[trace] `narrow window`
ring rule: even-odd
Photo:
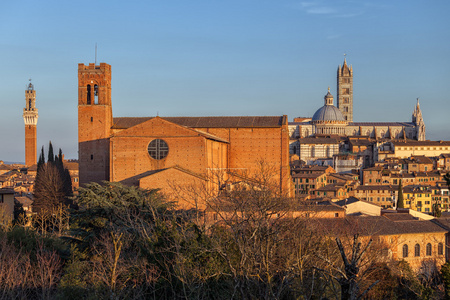
[[[432,252],[432,247],[430,243],[429,242],[426,246],[426,254],[427,256],[431,256]]]
[[[93,117],[91,117],[91,122],[93,122]]]
[[[29,99],[29,110],[31,110],[31,99]]]
[[[99,104],[98,101],[98,85],[96,85],[98,84],[94,85],[94,100],[95,102],[93,103],[98,104]]]
[[[91,86],[89,85],[87,85],[87,104],[90,105],[91,103]]]
[[[438,246],[438,255],[443,255],[443,243],[439,243]]]
[[[93,160],[93,155],[91,153],[91,160]]]
[[[415,256],[418,257],[420,256],[420,246],[421,245],[417,244],[415,246]]]
[[[403,257],[408,257],[408,246],[409,245],[405,244],[403,246],[403,250],[402,248],[403,252]]]

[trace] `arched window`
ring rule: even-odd
[[[432,247],[430,243],[429,242],[426,246],[426,254],[427,256],[431,256],[432,254]]]
[[[91,86],[89,85],[87,85],[87,104],[90,105],[91,103]]]
[[[438,246],[438,255],[443,255],[443,243],[439,243]]]
[[[366,132],[366,135],[370,137],[370,131],[369,128]]]
[[[421,245],[417,244],[415,245],[415,249],[414,253],[415,251],[415,256],[418,257],[420,256],[420,246]]]
[[[309,135],[309,130],[307,129],[305,129],[305,137],[308,137]]]
[[[408,257],[408,246],[409,245],[405,244],[403,246],[403,250],[402,248],[403,252],[403,257]]]
[[[97,104],[98,104],[98,86],[96,83],[94,86],[94,103]]]
[[[353,136],[357,136],[357,130],[355,130],[357,129],[353,130]]]
[[[380,134],[380,137],[383,138],[385,137],[385,132],[383,129]]]

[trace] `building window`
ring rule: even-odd
[[[418,244],[415,245],[415,249],[414,254],[415,252],[415,257],[419,257],[420,255],[420,245]]]
[[[339,213],[335,213],[335,216],[336,218],[339,217]]]
[[[98,86],[96,83],[94,86],[94,102],[95,104],[99,104],[98,101]]]
[[[87,104],[90,105],[91,103],[91,86],[89,85],[87,85]]]
[[[430,243],[429,242],[426,246],[426,254],[427,256],[431,256],[432,252],[432,247]]]
[[[168,155],[169,149],[167,144],[164,140],[160,139],[155,139],[150,142],[148,146],[148,152],[150,156],[154,159],[159,160],[163,159]]]
[[[402,251],[403,253],[403,257],[408,257],[408,246],[409,245],[405,244],[404,243]]]
[[[438,255],[443,255],[443,243],[439,243],[438,246]]]

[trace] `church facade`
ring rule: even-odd
[[[246,177],[253,178],[260,174],[262,163],[273,171],[272,177],[281,191],[291,191],[289,163],[289,136],[287,116],[187,117],[149,117],[145,118],[123,117],[113,117],[111,97],[111,66],[105,63],[98,64],[78,65],[78,129],[79,151],[79,175],[81,184],[92,182],[111,181],[147,188],[160,188],[168,195],[175,198],[185,197],[179,191],[182,186],[185,191],[192,186],[202,187],[208,192],[217,192],[231,182]],[[193,207],[188,201],[183,203],[187,207]]]

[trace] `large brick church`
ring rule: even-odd
[[[274,170],[273,177],[280,190],[289,192],[291,183],[289,169],[289,133],[287,116],[185,117],[113,117],[111,97],[111,66],[105,63],[98,65],[92,63],[88,65],[78,64],[78,124],[79,158],[79,175],[81,184],[92,182],[110,181],[119,182],[144,188],[160,188],[169,195],[174,196],[174,187],[197,185],[207,187],[208,191],[217,191],[227,185],[234,178],[254,177],[260,175],[262,163]],[[222,180],[211,180],[211,174],[223,174]]]

